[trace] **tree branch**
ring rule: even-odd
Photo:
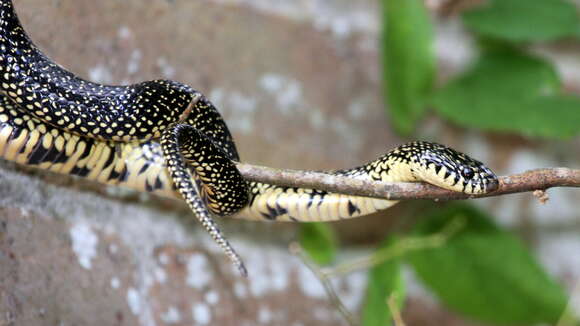
[[[284,186],[310,188],[345,194],[381,198],[392,200],[415,199],[430,199],[443,200],[477,198],[540,190],[545,190],[552,187],[580,187],[580,170],[565,168],[538,169],[499,178],[499,187],[496,191],[482,195],[468,195],[443,189],[429,184],[421,183],[393,183],[362,180],[343,176],[339,176],[320,172],[279,169],[238,163],[237,167],[246,180],[255,181]]]

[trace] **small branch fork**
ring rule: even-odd
[[[393,183],[364,180],[320,172],[278,169],[241,163],[237,163],[237,167],[246,180],[261,182],[283,186],[309,188],[344,194],[381,198],[391,200],[418,199],[426,199],[445,200],[478,198],[525,192],[532,192],[538,190],[545,190],[552,187],[580,187],[580,170],[576,169],[562,168],[537,169],[518,174],[499,177],[499,188],[493,192],[481,195],[468,195],[443,189],[429,184],[421,183]]]

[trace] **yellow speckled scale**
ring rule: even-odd
[[[11,140],[7,145],[5,151],[4,158],[11,161],[15,161],[15,159],[21,147],[24,146],[26,140],[29,132],[28,130],[20,129],[14,129],[10,136]],[[18,135],[16,131],[20,131]],[[13,135],[17,134],[15,137]]]
[[[10,125],[3,123],[2,123],[0,131],[0,155],[3,157],[7,156],[5,154],[7,146],[8,141],[13,129]]]
[[[79,136],[74,135],[70,138],[65,147],[65,155],[69,158],[62,167],[59,172],[65,174],[70,174],[71,170],[75,167],[75,164],[79,159],[83,152],[85,148],[85,144],[83,140]]]
[[[26,164],[28,156],[29,156],[33,149],[38,143],[40,135],[39,131],[37,130],[31,130],[26,141],[22,146],[14,161],[17,163],[22,164]]]

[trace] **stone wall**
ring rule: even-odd
[[[82,77],[102,83],[128,83],[162,77],[186,82],[205,94],[218,106],[235,136],[243,160],[268,166],[307,169],[329,169],[353,166],[372,159],[402,141],[390,131],[381,96],[377,38],[380,25],[376,0],[290,1],[244,0],[15,0],[16,8],[31,37],[50,57]],[[235,221],[220,221],[250,269],[250,279],[241,281],[206,234],[199,229],[182,203],[2,164],[0,175],[0,325],[347,325],[325,294],[321,284],[299,260],[288,253],[287,244],[294,239],[295,226]],[[478,205],[490,208],[502,224],[523,236],[553,274],[571,287],[580,275],[578,191],[554,189],[547,205],[540,205],[527,194],[477,201]],[[580,157],[578,140],[560,143],[530,141],[516,136],[465,132],[432,116],[425,121],[419,133],[473,154],[503,174],[544,166],[575,166]],[[374,245],[395,225],[410,224],[396,219],[413,205],[407,203],[371,217],[333,224],[339,230],[344,247],[342,260],[368,251],[359,245]],[[444,78],[464,66],[472,54],[469,39],[454,18],[438,21],[437,51]],[[410,302],[404,317],[409,325],[471,325],[437,305],[424,290],[411,281]],[[580,89],[580,61],[571,47],[541,47],[537,52],[557,59],[569,89]],[[365,273],[355,273],[334,283],[348,309],[357,314],[365,289]]]

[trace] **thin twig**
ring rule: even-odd
[[[238,163],[237,167],[246,180],[262,182],[284,186],[309,188],[338,193],[396,200],[411,199],[435,199],[442,200],[475,198],[486,197],[539,190],[545,190],[552,187],[580,187],[580,170],[576,169],[562,168],[538,169],[499,178],[499,188],[493,192],[481,195],[468,195],[443,189],[435,186],[423,183],[394,183],[365,180],[319,172],[281,169]]]
[[[299,257],[303,263],[316,277],[321,283],[332,304],[336,307],[339,312],[351,326],[358,325],[353,316],[344,305],[331,283],[331,278],[347,274],[353,271],[372,267],[383,262],[403,255],[409,251],[418,250],[437,247],[442,245],[462,228],[463,228],[466,222],[464,216],[458,216],[442,228],[440,232],[428,236],[418,237],[407,237],[400,241],[393,247],[387,247],[379,250],[372,255],[333,268],[327,269],[321,268],[311,261],[304,253],[300,245],[295,242],[291,243],[289,248],[291,253]],[[397,309],[393,309],[389,302],[389,307],[396,322],[395,324],[404,326],[400,313]],[[390,296],[393,298],[394,294]]]
[[[348,274],[363,269],[367,269],[387,261],[403,256],[409,252],[441,247],[453,236],[461,230],[467,223],[464,216],[458,216],[452,220],[439,232],[425,236],[406,236],[392,246],[381,248],[371,254],[333,267],[321,269],[321,272],[327,277],[334,277]]]
[[[353,316],[344,305],[335,291],[331,283],[329,278],[323,273],[321,271],[303,252],[302,249],[298,243],[291,243],[290,250],[293,254],[298,256],[306,267],[312,272],[321,283],[326,293],[330,300],[332,305],[336,307],[341,315],[344,317],[350,326],[358,326],[358,323]]]
[[[570,294],[566,308],[562,314],[556,326],[578,326],[577,316],[577,312],[574,308],[574,298],[580,296],[580,280],[577,280],[575,285]]]
[[[404,320],[403,319],[401,315],[401,312],[398,306],[397,301],[398,300],[397,295],[394,291],[389,297],[386,302],[388,306],[392,316],[395,326],[405,326]]]

